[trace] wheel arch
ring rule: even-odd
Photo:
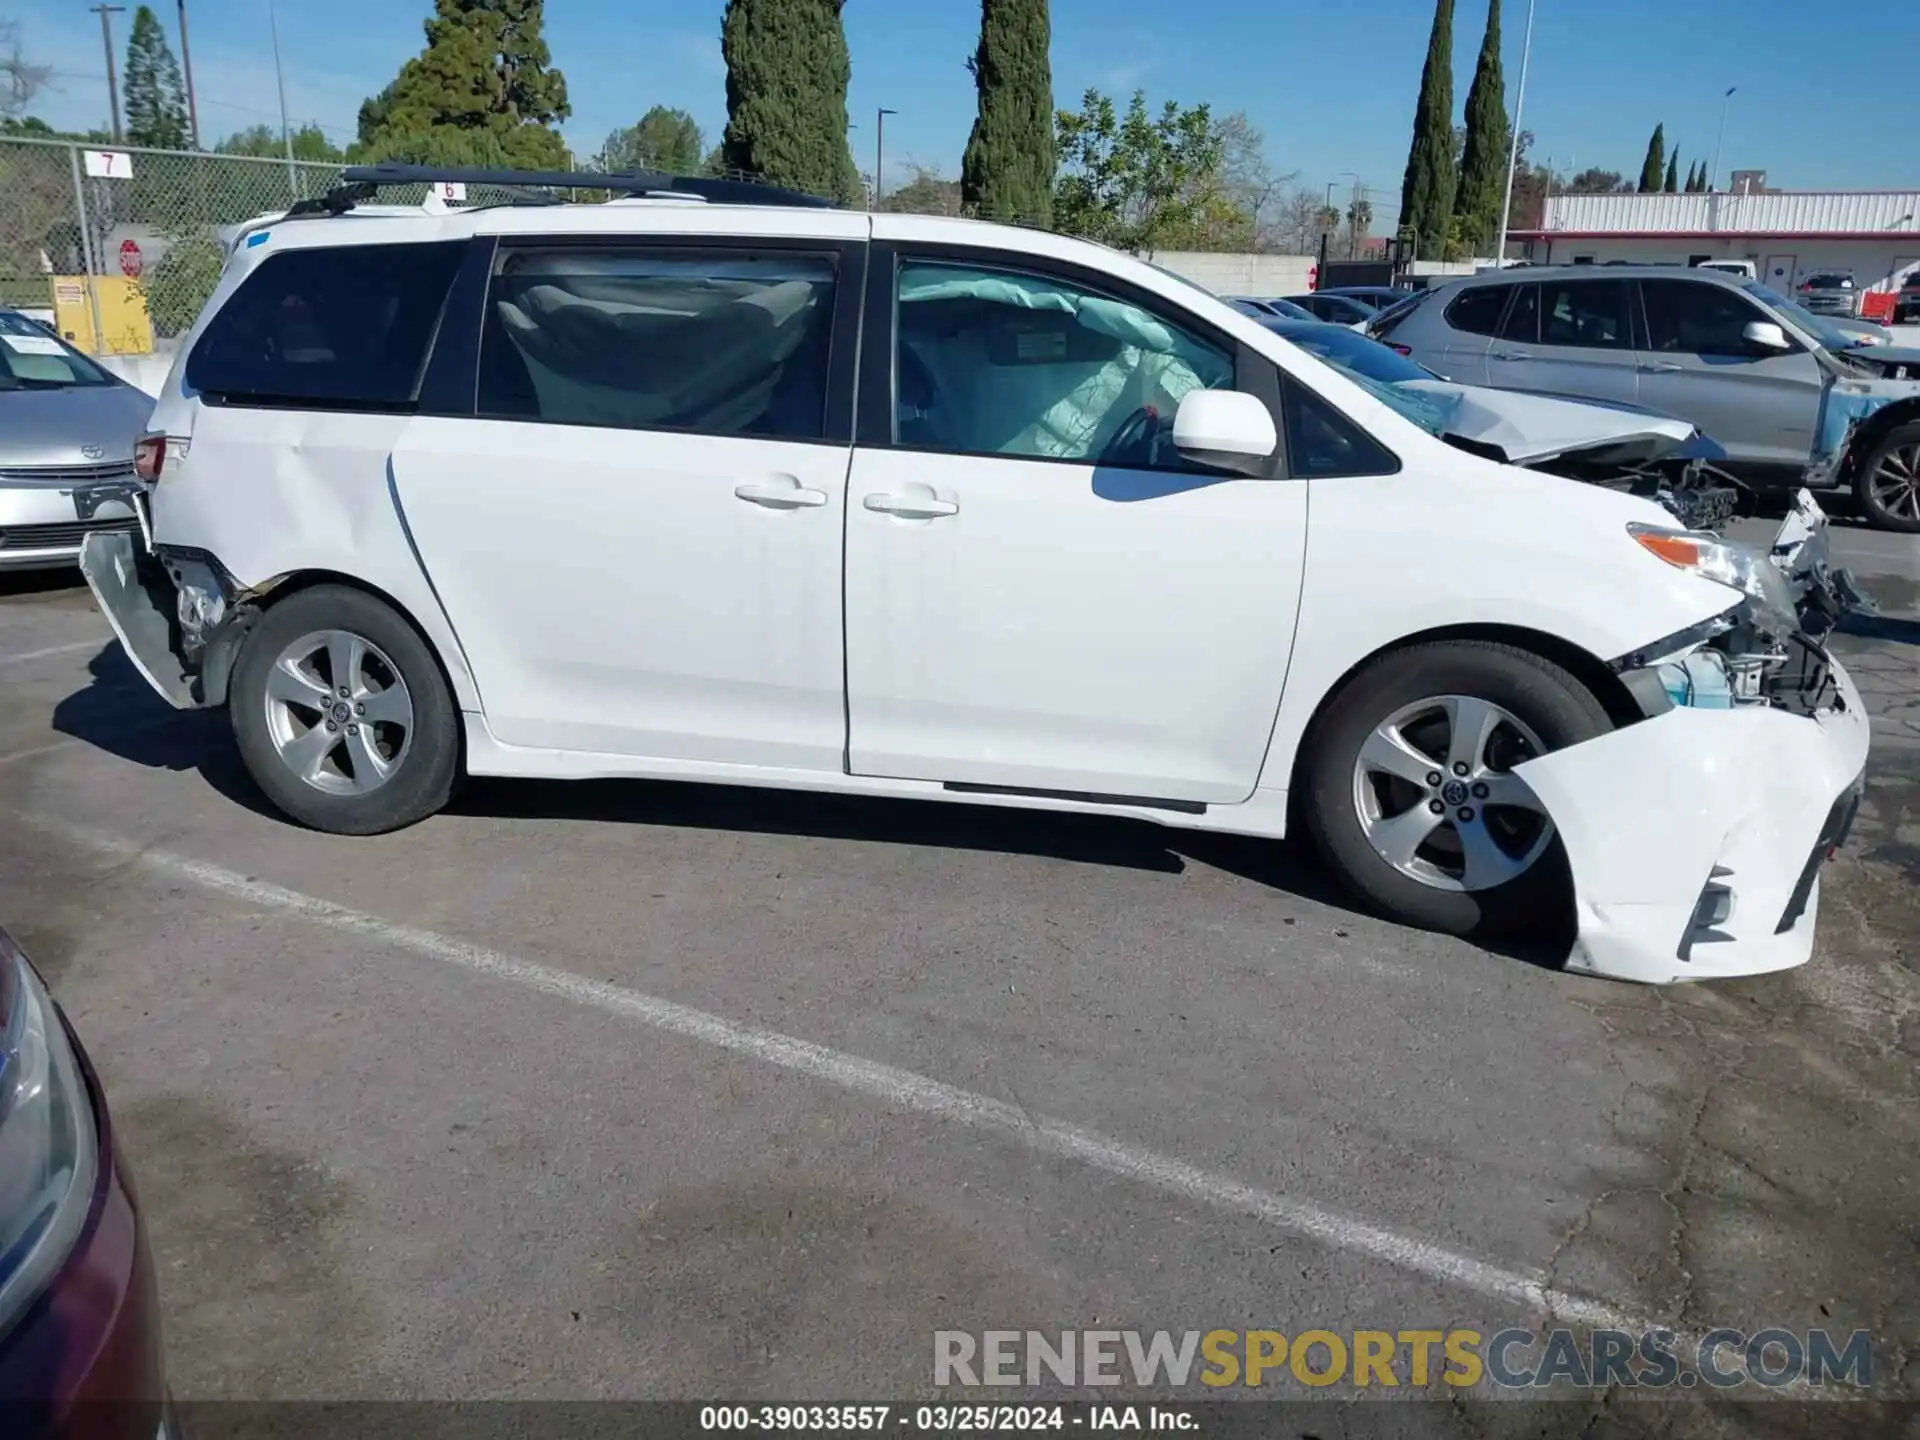
[[[1302,768],[1313,749],[1324,716],[1357,675],[1384,656],[1421,645],[1459,641],[1481,641],[1508,645],[1531,653],[1567,671],[1593,694],[1617,729],[1644,719],[1644,712],[1613,668],[1604,660],[1566,638],[1525,626],[1481,623],[1435,627],[1401,637],[1381,645],[1352,664],[1318,698],[1289,765],[1288,794],[1300,795]]]
[[[1849,436],[1843,461],[1836,478],[1837,483],[1850,487],[1856,483],[1868,462],[1888,434],[1906,425],[1920,422],[1920,395],[1893,402],[1876,411],[1860,422]]]
[[[291,596],[325,585],[335,585],[364,593],[389,607],[417,634],[437,667],[457,710],[464,709],[463,698],[472,688],[471,676],[463,664],[456,671],[431,631],[398,597],[357,575],[323,568],[305,568],[278,576],[248,591],[235,617],[211,647],[202,674],[208,704],[225,704],[233,670],[257,619]],[[465,732],[460,726],[461,766],[465,765]],[[251,618],[241,619],[250,610]]]

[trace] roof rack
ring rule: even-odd
[[[379,164],[347,167],[341,172],[341,183],[323,196],[299,201],[287,212],[288,218],[313,215],[340,215],[371,199],[380,187],[389,185],[456,183],[499,187],[512,191],[516,200],[537,203],[559,203],[551,196],[537,192],[552,189],[611,191],[627,195],[675,195],[728,204],[820,208],[840,208],[836,202],[800,192],[743,180],[682,176],[653,171],[591,172],[493,170],[383,162]]]

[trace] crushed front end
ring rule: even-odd
[[[1871,729],[1859,692],[1825,643],[1841,616],[1870,606],[1845,571],[1833,569],[1826,555],[1826,520],[1805,490],[1774,544],[1771,578],[1709,622],[1617,658],[1613,666],[1645,717],[1594,740],[1517,767],[1551,815],[1567,852],[1575,889],[1577,939],[1567,965],[1577,971],[1652,984],[1765,973],[1804,964],[1811,956],[1822,866],[1845,840],[1863,789]]]

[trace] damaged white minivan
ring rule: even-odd
[[[1821,867],[1857,806],[1870,735],[1860,696],[1821,643],[1846,584],[1825,569],[1817,510],[1793,519],[1776,558],[1684,528],[1656,502],[1503,464],[1430,433],[1372,391],[1184,282],[1104,247],[1019,228],[822,207],[778,192],[665,177],[491,176],[382,167],[350,172],[332,197],[245,234],[169,377],[141,452],[140,534],[90,537],[83,569],[130,655],[171,704],[226,707],[248,772],[290,818],[338,834],[385,832],[433,815],[465,774],[572,779],[636,776],[1108,814],[1277,839],[1298,823],[1350,888],[1390,918],[1451,933],[1567,933],[1574,969],[1652,983],[1770,972],[1810,958]],[[379,185],[427,180],[587,186],[632,194],[607,202],[366,208]]]

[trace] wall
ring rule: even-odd
[[[1148,257],[1153,263],[1219,295],[1267,298],[1308,292],[1318,263],[1314,256],[1240,253],[1163,252]]]
[[[102,367],[146,393],[157,398],[169,372],[174,358],[172,351],[156,354],[122,355],[101,355],[93,357]]]
[[[1687,263],[1693,256],[1753,260],[1762,280],[1776,289],[1787,289],[1799,277],[1818,269],[1850,270],[1863,290],[1897,289],[1900,274],[1920,265],[1920,235],[1902,241],[1864,241],[1746,235],[1727,235],[1711,238],[1683,237],[1652,239],[1587,236],[1535,240],[1529,243],[1527,257],[1537,264],[1564,264],[1589,255],[1597,262],[1620,260],[1635,263]],[[1765,262],[1774,257],[1792,257],[1788,274],[1773,274]]]
[[[1816,233],[1910,232],[1920,239],[1920,190],[1912,191],[1772,191],[1753,194],[1617,194],[1557,196],[1547,199],[1542,229],[1547,232],[1720,232],[1734,237]]]

